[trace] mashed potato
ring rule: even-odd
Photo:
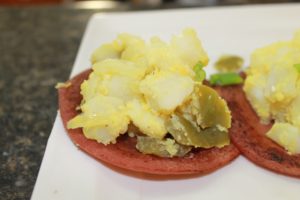
[[[277,42],[259,49],[255,50],[251,56],[250,66],[247,72],[247,77],[245,81],[244,90],[251,104],[263,123],[269,123],[272,119],[276,123],[267,135],[276,142],[284,147],[291,153],[300,153],[300,74],[296,68],[295,65],[300,63],[300,31],[298,31],[292,40]]]
[[[166,135],[167,131],[165,125],[165,121],[176,108],[185,103],[194,90],[195,81],[193,67],[200,62],[205,66],[208,62],[208,58],[194,30],[190,29],[185,29],[181,34],[173,37],[169,43],[163,41],[157,37],[152,38],[148,43],[139,37],[128,34],[121,34],[112,42],[101,46],[92,53],[91,60],[93,72],[89,75],[89,79],[83,82],[81,86],[81,93],[83,97],[81,105],[82,113],[69,121],[68,128],[75,128],[82,127],[84,133],[87,138],[96,140],[104,144],[108,144],[116,142],[116,138],[127,131],[129,123],[133,123],[137,127],[145,134],[153,138],[161,139]]]

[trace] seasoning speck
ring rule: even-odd
[[[71,82],[66,82],[64,83],[61,82],[57,83],[55,87],[56,89],[63,88],[67,88],[71,86]]]

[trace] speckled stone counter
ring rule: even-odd
[[[0,151],[0,199],[6,200],[15,199],[29,199],[31,195],[41,162],[47,141],[49,135],[57,112],[57,93],[54,87],[57,82],[66,80],[69,76],[88,18],[97,10],[82,10],[54,7],[40,7],[38,8],[0,8]]]

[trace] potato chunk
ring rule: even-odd
[[[150,70],[161,70],[173,72],[178,73],[182,75],[189,75],[193,77],[194,73],[191,66],[186,65],[176,53],[170,46],[170,45],[164,42],[157,37],[152,37],[151,40],[147,50],[147,58]]]
[[[124,101],[125,102],[127,102],[133,99],[138,98],[142,95],[140,94],[139,89],[139,81],[133,78],[132,78],[124,76],[115,75],[117,76],[112,76],[104,77],[102,82],[101,83],[101,91],[103,95],[112,96],[110,97],[115,97]]]
[[[117,59],[106,59],[106,60],[99,62],[95,63],[92,67],[96,75],[101,76],[105,76],[103,75],[110,76],[119,75],[133,78],[141,80],[145,75],[146,69],[138,66],[134,63],[129,61]]]
[[[81,106],[82,113],[74,118],[68,122],[68,128],[77,128],[82,127],[84,133],[86,137],[90,139],[94,139],[104,144],[108,144],[114,142],[117,137],[121,134],[126,132],[129,123],[129,119],[126,108],[123,102],[117,98],[99,95],[86,102]],[[104,131],[106,135],[102,135]]]
[[[177,36],[173,36],[172,40],[171,41],[171,47],[176,53],[176,55],[180,57],[183,62],[189,66],[194,66],[197,62],[201,62],[204,66],[208,64],[209,59],[206,53],[203,48],[200,40],[198,39],[197,34],[193,29],[188,28],[184,30],[183,30],[182,34]]]
[[[249,76],[245,81],[244,89],[246,92],[248,100],[250,101],[253,107],[256,111],[262,122],[269,122],[271,113],[270,112],[270,107],[269,103],[265,97],[264,89],[266,85],[266,81],[264,76],[259,74],[257,75]]]
[[[136,127],[137,126],[140,130],[141,132],[151,137],[156,138],[162,139],[165,135],[167,131],[164,124],[165,123],[165,119],[164,117],[159,115],[153,110],[144,102],[141,101],[143,100],[133,100],[127,104],[128,112],[128,114],[130,118]]]
[[[164,71],[160,71],[148,76],[141,82],[140,87],[141,92],[146,96],[147,102],[149,102],[152,107],[159,111],[166,112],[166,113],[171,112],[178,106],[184,102],[193,91],[194,83],[192,79],[188,76],[182,76],[178,74]]]
[[[299,128],[292,125],[288,123],[275,123],[271,129],[266,135],[277,143],[282,146],[289,152],[292,154],[300,153],[300,132]]]
[[[98,94],[103,93],[103,88],[101,88],[101,78],[94,73],[91,73],[89,77],[89,79],[85,80],[81,85],[81,95],[83,96],[83,100],[86,101],[88,101],[94,97]]]
[[[116,47],[115,45],[111,44],[104,44],[102,45],[94,51],[91,57],[91,60],[92,64],[110,58],[119,58],[121,54],[121,50]]]

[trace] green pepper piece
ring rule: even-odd
[[[202,129],[194,123],[191,122],[183,117],[179,114],[173,114],[170,119],[167,123],[166,126],[168,131],[178,143],[185,145],[197,147],[208,148],[215,147],[222,147],[229,144],[230,141],[229,138],[227,131],[222,131],[220,130],[216,127],[211,127],[203,129]]]
[[[204,80],[205,80],[206,76],[206,74],[204,70],[203,69],[204,65],[200,62],[198,62],[194,67],[193,69],[195,73],[195,79],[196,81],[201,82]]]
[[[202,62],[198,62],[194,67],[193,70],[196,71],[203,69],[204,66]]]
[[[243,81],[242,77],[239,74],[235,73],[218,73],[210,76],[210,80],[209,81],[211,85],[218,85],[223,86],[230,85],[241,84]]]
[[[201,81],[205,80],[206,76],[206,72],[203,70],[199,70],[201,71],[196,72],[195,80],[199,82],[203,82]]]
[[[137,138],[137,142],[136,147],[139,151],[145,154],[152,154],[161,157],[175,157],[173,156],[181,157],[187,154],[192,148],[192,147],[179,144],[174,140],[169,138],[161,140],[161,139],[152,138],[147,136],[138,136]]]

